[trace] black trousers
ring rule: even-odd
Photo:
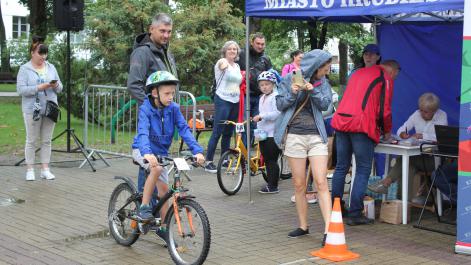
[[[264,158],[268,179],[268,187],[278,187],[279,175],[280,171],[278,163],[278,159],[280,155],[281,151],[276,144],[273,137],[269,137],[265,140],[259,142],[261,152]]]

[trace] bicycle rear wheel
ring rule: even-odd
[[[210,248],[211,236],[210,225],[206,214],[203,208],[195,201],[191,199],[182,199],[177,202],[178,208],[178,212],[175,212],[172,205],[167,213],[166,221],[168,232],[168,251],[173,261],[177,264],[193,265],[202,264],[206,259]],[[179,219],[180,225],[178,223],[177,218]]]
[[[237,193],[240,189],[242,185],[243,181],[245,166],[245,161],[243,156],[238,152],[233,150],[229,150],[222,154],[217,167],[217,177],[218,183],[221,189],[225,194],[229,195],[233,195]],[[227,168],[224,168],[223,165],[224,161],[227,161]]]
[[[132,216],[136,216],[140,203],[138,200],[133,201],[126,205],[127,201],[133,194],[131,187],[126,183],[121,183],[113,191],[109,202],[108,213],[108,220],[110,233],[117,243],[126,246],[130,246],[139,238],[139,234],[137,221],[131,219]]]

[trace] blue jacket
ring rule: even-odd
[[[139,149],[142,156],[146,154],[150,154],[168,156],[168,151],[171,145],[176,126],[180,135],[184,141],[189,147],[193,154],[203,153],[203,149],[197,142],[192,134],[190,129],[180,110],[179,105],[173,102],[168,106],[162,109],[155,108],[150,102],[149,99],[145,99],[139,110],[139,116],[137,134],[134,139],[132,146],[133,149]]]
[[[312,105],[312,109],[315,122],[320,135],[324,142],[327,143],[327,135],[323,118],[322,111],[327,110],[332,101],[332,94],[331,87],[326,78],[322,78],[320,86],[315,87],[312,91],[300,91],[296,94],[291,92],[291,82],[293,73],[289,73],[282,80],[278,88],[279,95],[276,98],[277,109],[282,113],[277,119],[275,126],[274,139],[277,145],[281,146],[282,141],[288,125],[294,113],[299,101],[303,99],[306,93],[310,93],[310,100]],[[332,57],[329,53],[322,50],[313,50],[305,54],[301,62],[301,67],[304,79],[309,80],[313,73],[324,63]]]

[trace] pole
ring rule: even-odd
[[[67,92],[67,152],[71,153],[70,152],[71,150],[70,139],[71,135],[70,132],[71,128],[70,123],[71,101],[71,87],[70,89],[71,83],[71,60],[70,39],[70,30],[67,30],[67,55],[66,72],[66,76],[67,88],[66,86]]]
[[[246,136],[247,150],[247,169],[246,171],[248,175],[249,185],[249,203],[253,203],[252,198],[252,180],[250,167],[251,159],[250,160],[251,155],[250,126],[251,128],[250,117],[250,83],[249,76],[250,78],[249,56],[250,52],[249,47],[249,38],[250,18],[248,15],[246,18],[246,32],[245,55],[245,62],[246,66],[245,67],[246,71],[245,75],[246,79],[246,96],[245,109],[247,124],[246,128],[247,128]]]

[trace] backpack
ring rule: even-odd
[[[225,74],[226,70],[224,70],[218,80],[217,81],[215,77],[214,76],[213,81],[210,89],[210,93],[209,94],[213,102],[216,94],[217,89]],[[212,75],[215,76],[215,74]]]
[[[335,114],[331,124],[334,129],[344,132],[359,132],[366,133],[373,141],[379,141],[379,137],[384,131],[384,122],[383,118],[384,114],[386,91],[386,81],[383,70],[380,70],[380,75],[370,82],[364,90],[364,95],[352,96],[343,95],[344,96]],[[367,106],[371,95],[378,84],[381,84],[379,95],[379,109],[378,113],[370,113],[375,109]]]

